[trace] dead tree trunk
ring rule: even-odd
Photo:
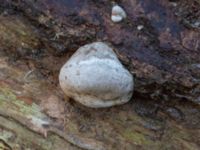
[[[181,147],[194,149],[198,149],[200,143],[199,139],[200,113],[199,107],[200,101],[200,6],[199,0],[185,0],[172,2],[165,0],[142,0],[120,0],[115,2],[123,7],[127,14],[127,19],[117,24],[111,21],[110,14],[113,3],[107,0],[100,0],[96,1],[90,0],[62,0],[58,1],[50,0],[39,1],[35,0],[0,0],[0,149],[6,150],[29,149],[51,150],[70,149],[117,149],[122,148],[126,149],[143,148],[159,149],[160,147],[181,149]],[[77,48],[92,41],[103,41],[112,45],[123,64],[131,71],[135,78],[135,92],[133,97],[134,101],[122,106],[109,109],[97,110],[85,108],[75,103],[66,101],[59,87],[57,78],[60,67]]]

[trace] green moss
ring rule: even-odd
[[[2,129],[1,128],[0,136],[0,140],[4,140],[2,141],[9,142],[7,141],[15,136],[15,134],[14,134],[10,131]]]
[[[0,140],[0,150],[10,150],[10,148],[2,142]]]
[[[11,116],[15,116],[23,118],[29,120],[31,119],[33,123],[39,126],[42,124],[47,123],[45,120],[47,120],[47,116],[41,112],[40,107],[34,103],[33,103],[30,105],[26,104],[23,100],[18,99],[12,90],[11,91],[8,87],[4,87],[2,86],[0,90],[0,112],[11,115]]]
[[[69,131],[72,133],[77,133],[78,131],[77,125],[72,121],[69,121],[66,125],[66,127],[68,130]]]
[[[128,140],[133,142],[134,144],[139,145],[150,144],[148,140],[144,137],[145,136],[141,134],[130,130],[125,130],[122,135],[124,137]]]
[[[1,100],[5,100],[9,101],[16,100],[16,97],[9,89],[1,87],[0,90],[0,98]]]
[[[10,139],[11,139],[15,136],[16,136],[14,133],[8,130],[1,128],[0,129],[1,133],[0,131],[0,150],[10,150],[10,146],[7,144],[9,140]]]
[[[51,143],[46,140],[39,135],[34,133],[20,125],[15,122],[11,120],[8,120],[4,118],[0,117],[0,124],[1,126],[3,121],[5,125],[6,123],[6,128],[10,130],[11,131],[15,131],[15,135],[11,135],[13,136],[10,138],[6,135],[10,135],[9,131],[6,131],[1,134],[0,135],[0,139],[2,139],[7,143],[14,149],[20,150],[22,145],[26,147],[26,149],[31,148],[34,140],[37,144],[38,145],[34,144],[34,149],[49,150],[51,150]],[[9,140],[12,139],[12,141]],[[18,148],[15,147],[17,146]],[[9,133],[6,133],[7,132]]]
[[[17,47],[21,46],[24,47],[33,47],[37,45],[38,41],[37,37],[36,39],[36,34],[31,27],[31,25],[26,22],[25,22],[19,17],[8,18],[6,17],[0,17],[0,39],[1,39],[0,43],[4,45],[2,46],[7,46],[14,45]]]
[[[20,108],[18,109],[22,110],[22,112],[26,113],[30,113],[30,109],[26,109],[29,108],[28,105],[25,104],[24,101],[21,100],[17,98],[15,94],[14,95],[13,91],[8,88],[1,87],[0,92],[0,102],[4,102],[7,101],[6,103],[10,102],[10,104],[12,104],[16,106],[16,108]],[[34,110],[37,109],[36,111],[38,111],[38,107],[38,106],[33,103],[34,104],[30,107],[36,108],[32,110]]]

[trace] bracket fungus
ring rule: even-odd
[[[116,6],[113,6],[111,16],[111,20],[116,23],[121,21],[126,18],[126,15],[127,17],[125,10],[124,12],[123,8],[118,5],[114,5]]]
[[[133,77],[131,73],[121,64],[113,50],[106,44],[102,42],[93,42],[95,43],[88,44],[79,48],[72,56],[64,65],[60,70],[59,79],[60,85],[65,94],[69,97],[82,104],[86,106],[95,108],[108,107],[123,104],[127,102],[131,99],[133,91]]]

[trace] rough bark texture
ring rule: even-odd
[[[200,145],[200,59],[200,0],[180,0],[176,1],[160,0],[116,0],[118,4],[123,7],[127,14],[127,20],[117,24],[111,22],[110,15],[113,2],[106,0],[42,0],[0,0],[0,101],[0,149],[61,149],[77,149],[81,148],[94,149],[198,149]],[[131,71],[135,78],[135,91],[132,101],[125,105],[108,109],[99,110],[86,108],[72,101],[66,101],[58,84],[58,76],[59,70],[69,56],[81,46],[94,41],[104,41],[112,46],[125,66]],[[139,24],[145,27],[141,30],[136,29]]]

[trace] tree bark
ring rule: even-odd
[[[198,149],[200,143],[199,139],[200,113],[200,56],[200,0],[184,0],[178,1],[156,0],[119,0],[115,2],[124,8],[128,17],[120,23],[113,23],[110,18],[113,2],[106,0],[95,1],[91,0],[62,0],[58,1],[50,0],[39,1],[35,0],[0,0],[0,149],[6,150],[29,149],[49,150],[72,149],[145,149],[151,148],[156,149],[164,148],[169,149]],[[133,97],[134,101],[123,106],[107,109],[99,110],[86,108],[69,101],[64,101],[65,98],[59,87],[57,78],[60,68],[73,52],[83,45],[96,41],[104,41],[111,45],[124,65],[130,70],[135,79],[135,91]],[[140,30],[138,26],[144,27]]]

